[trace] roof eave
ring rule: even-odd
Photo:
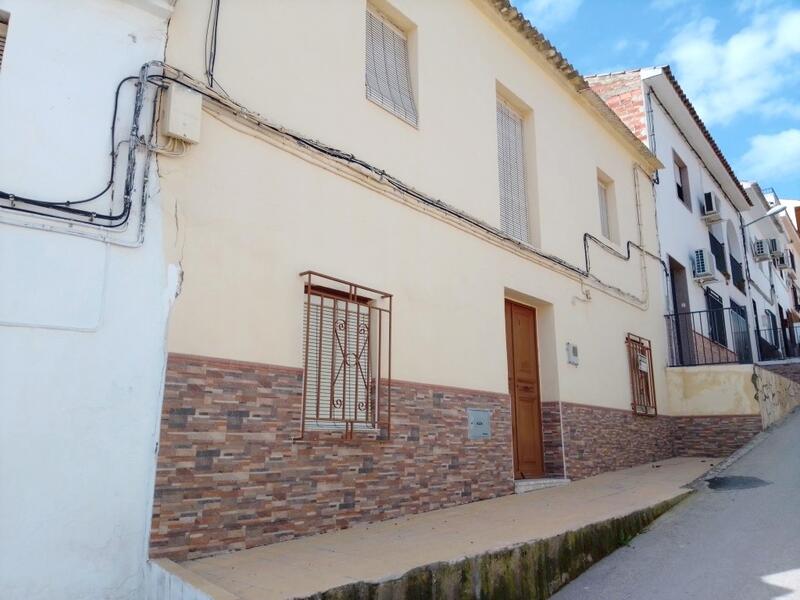
[[[753,206],[752,202],[732,168],[711,134],[698,114],[693,105],[673,74],[669,65],[654,67],[643,69],[641,75],[643,80],[653,77],[664,76],[679,100],[701,133],[717,159],[723,167],[740,197],[746,203],[741,207],[742,211]]]
[[[480,0],[492,8],[501,19],[518,33],[537,51],[556,74],[575,91],[578,97],[592,113],[624,142],[639,159],[641,165],[652,173],[664,166],[650,150],[621,120],[590,87],[587,81],[566,59],[545,36],[534,27],[521,12],[514,7],[509,0]]]

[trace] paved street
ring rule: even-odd
[[[693,599],[758,600],[763,599],[800,600],[800,449],[800,413],[796,413],[771,432],[762,443],[721,474],[717,489],[704,489],[658,520],[649,531],[635,538],[629,547],[621,549],[593,567],[554,596],[556,600],[590,599],[595,600],[656,600]]]

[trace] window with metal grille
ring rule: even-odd
[[[0,67],[2,67],[2,63],[5,47],[8,27],[9,19],[9,15],[0,10]]]
[[[673,150],[673,160],[674,174],[676,185],[676,193],[680,201],[691,211],[692,209],[691,196],[689,184],[688,170],[686,165],[682,159]]]
[[[410,73],[408,40],[406,34],[394,25],[383,15],[369,8],[366,12],[366,97],[386,109],[413,126],[417,126],[418,119]]]
[[[632,409],[635,414],[646,416],[657,416],[657,411],[652,360],[651,341],[629,333],[626,337],[626,346],[628,351],[629,365],[632,393]]]
[[[714,342],[727,347],[727,335],[725,319],[725,313],[723,301],[721,296],[709,288],[705,288],[706,305],[708,310],[708,335]]]
[[[523,124],[523,117],[506,102],[498,98],[497,107],[498,169],[499,173],[500,223],[502,231],[514,238],[525,242],[529,242],[529,227],[528,222],[529,208],[527,199],[524,157]]]
[[[329,429],[342,430],[347,438],[356,430],[368,430],[389,429],[391,386],[391,295],[337,279],[311,272],[304,272],[306,280],[303,320],[303,349],[304,371],[303,396],[303,433],[308,429]]]

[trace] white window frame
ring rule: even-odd
[[[418,127],[418,113],[411,70],[411,58],[407,33],[398,27],[388,18],[372,6],[366,8],[365,57],[365,81],[366,97],[370,100],[412,126]],[[386,60],[387,48],[391,49],[395,57],[393,65],[389,65]],[[379,41],[371,36],[380,36]]]
[[[530,243],[529,211],[530,207],[528,200],[525,149],[524,115],[504,99],[498,96],[496,106],[500,215],[500,227],[503,232],[520,241]]]

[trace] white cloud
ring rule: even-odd
[[[710,18],[697,19],[688,23],[671,39],[658,59],[673,66],[682,85],[706,123],[727,123],[740,114],[755,113],[769,116],[779,112],[776,107],[784,107],[783,114],[792,114],[784,108],[792,104],[779,96],[786,87],[794,87],[800,67],[800,10],[780,8],[752,14],[749,25],[725,39],[717,40],[717,22]]]
[[[531,22],[536,27],[543,30],[552,29],[572,19],[575,15],[580,7],[582,0],[528,0],[521,4],[521,10]]]
[[[633,40],[625,38],[621,38],[613,45],[613,50],[618,53],[627,51],[635,55],[642,54],[649,46],[649,42],[646,40]]]
[[[740,161],[741,166],[740,170],[746,179],[758,180],[767,185],[784,177],[800,174],[800,129],[788,129],[778,133],[769,135],[757,135],[750,139],[750,147]]]
[[[650,3],[650,7],[657,10],[670,10],[684,4],[688,4],[691,0],[652,0]]]

